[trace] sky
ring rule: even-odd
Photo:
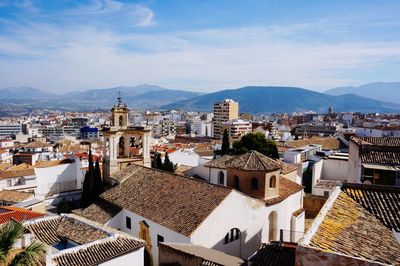
[[[125,85],[152,84],[168,88],[207,92],[250,85],[271,86],[294,86],[321,91],[340,86],[358,85],[379,81],[400,81],[400,1],[338,0],[333,1],[291,0],[200,0],[158,0],[136,1],[108,0],[0,0],[0,87],[28,86],[58,93],[70,91],[111,87]]]

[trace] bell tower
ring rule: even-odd
[[[111,123],[110,127],[104,127],[102,131],[104,139],[103,148],[103,177],[108,178],[115,172],[124,168],[133,163],[141,164],[147,167],[151,167],[150,148],[151,128],[140,126],[129,126],[129,110],[127,105],[122,102],[120,91],[119,93],[117,103],[111,108]]]
[[[127,129],[128,127],[129,122],[128,118],[129,110],[126,104],[122,102],[121,94],[119,90],[118,102],[115,104],[111,110],[112,113],[111,126],[113,130],[120,130]]]

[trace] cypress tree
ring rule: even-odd
[[[163,167],[163,170],[170,172],[174,172],[176,168],[176,164],[175,166],[172,161],[170,161],[169,157],[167,152],[166,151],[165,155]]]
[[[229,153],[230,147],[229,135],[227,129],[224,129],[222,141],[221,152],[221,156],[222,156]]]
[[[104,192],[104,188],[102,180],[101,172],[99,164],[99,159],[97,159],[96,162],[94,170],[94,191],[97,199],[99,195]]]
[[[86,207],[93,203],[95,198],[94,185],[94,169],[92,157],[91,150],[89,150],[88,160],[89,164],[88,166],[88,170],[85,175],[82,192],[81,199],[81,207]]]

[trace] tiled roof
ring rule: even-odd
[[[101,198],[129,211],[133,212],[183,235],[189,236],[230,193],[233,189],[207,183],[202,181],[136,165],[131,165],[123,170],[127,177],[121,184],[103,193]]]
[[[356,137],[354,136],[350,139],[361,145],[367,145],[386,146],[400,146],[400,137]]]
[[[307,233],[303,241],[305,245],[314,248],[320,249],[326,252],[334,252],[364,260],[389,264],[400,264],[400,245],[395,238],[393,233],[373,215],[344,192],[337,188],[324,206],[314,222],[311,228]]]
[[[256,151],[251,151],[241,155],[225,155],[217,159],[212,160],[204,164],[204,166],[224,169],[228,168],[232,168],[251,171],[268,171],[266,172],[274,171],[280,169],[283,174],[286,174],[291,172],[297,170],[297,166],[296,166],[272,159]]]
[[[25,169],[27,170],[10,171],[6,171],[0,172],[0,179],[13,178],[27,176],[31,176],[35,175],[35,173],[34,169]]]
[[[78,244],[83,244],[108,237],[108,235],[106,232],[94,227],[77,220],[64,216],[57,216],[57,217],[42,220],[35,223],[28,224],[27,227],[39,240],[49,245],[53,245],[59,242],[63,238],[69,239]]]
[[[25,163],[21,163],[23,164],[13,165],[12,165],[6,169],[3,170],[7,171],[17,171],[22,170],[33,169],[33,166]]]
[[[255,256],[250,259],[251,265],[254,266],[288,266],[295,265],[296,250],[296,246],[288,246],[276,244],[262,244]]]
[[[400,165],[400,152],[398,151],[380,151],[372,150],[370,151],[362,152],[360,156],[363,163],[379,164],[390,165]]]
[[[1,206],[0,209],[0,224],[6,223],[7,222],[12,219],[19,222],[27,220],[34,219],[40,217],[42,217],[46,214],[35,212],[21,208],[10,206]]]
[[[0,193],[0,201],[11,202],[17,203],[28,199],[32,197],[34,195],[31,193],[24,192],[9,190],[1,190]]]
[[[69,266],[73,265],[86,266],[98,265],[103,262],[110,260],[114,258],[131,252],[140,248],[144,246],[144,242],[136,239],[125,237],[116,237],[116,238],[105,241],[101,243],[97,243],[80,249],[76,251],[64,253],[58,256],[53,257],[53,261],[60,266]]]
[[[74,162],[73,160],[69,159],[65,159],[61,160],[45,161],[39,161],[35,164],[35,168],[42,168],[51,167],[64,164],[69,164]]]
[[[242,155],[236,156],[231,161],[229,167],[232,168],[251,171],[273,171],[277,170],[281,168],[281,165],[276,161],[256,151],[251,151]]]
[[[320,179],[316,181],[316,185],[314,186],[315,188],[332,189],[337,186],[340,186],[341,184],[341,182],[340,181],[330,180],[322,180]]]
[[[204,166],[216,168],[220,168],[223,169],[227,168],[230,163],[230,161],[236,156],[230,155],[225,155],[217,159],[212,160],[204,164]]]
[[[11,167],[12,165],[13,164],[5,163],[0,163],[0,171],[2,171],[6,170],[6,169]]]
[[[302,190],[303,190],[304,187],[288,179],[283,177],[279,177],[279,195],[275,197],[266,199],[264,199],[267,205],[273,205],[283,201],[284,200],[293,194]]]
[[[113,205],[101,199],[99,199],[94,203],[87,207],[88,208],[73,211],[73,214],[74,213],[87,219],[97,222],[101,224],[105,224],[109,221],[122,210],[121,208]]]
[[[54,145],[50,144],[37,141],[33,142],[31,142],[23,146],[25,148],[38,148],[51,147]]]
[[[355,184],[343,183],[342,189],[345,193],[362,206],[370,213],[380,220],[383,224],[387,226],[388,228],[393,229],[397,232],[400,232],[400,187],[383,186],[375,185]]]
[[[320,138],[322,137],[313,137],[315,138],[310,138],[298,140],[287,141],[285,145],[286,146],[292,148],[298,148],[312,144],[315,144],[322,145],[322,149],[327,150],[339,150],[340,148],[340,142],[338,139],[330,137]]]

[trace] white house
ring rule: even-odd
[[[158,265],[158,242],[185,243],[199,245],[214,249],[242,258],[248,258],[257,250],[261,243],[279,239],[281,231],[285,240],[296,242],[304,230],[303,187],[285,178],[279,176],[279,171],[258,174],[260,187],[255,190],[259,194],[266,193],[266,196],[252,197],[230,187],[217,185],[202,181],[136,165],[132,165],[110,176],[119,184],[103,193],[100,201],[77,213],[77,214],[118,229],[145,240],[152,254],[155,265]],[[243,189],[245,189],[246,177],[242,176]],[[261,178],[267,178],[272,181],[267,184]],[[228,183],[231,187],[231,180],[228,176]]]
[[[121,266],[136,265],[146,265],[145,242],[109,227],[104,226],[78,216],[71,214],[65,215],[63,214],[59,216],[51,216],[28,221],[23,223],[26,232],[21,240],[17,245],[26,246],[35,241],[44,243],[46,248],[46,254],[45,265],[53,266],[70,265],[90,266],[91,265],[103,265],[112,266],[117,265]]]

